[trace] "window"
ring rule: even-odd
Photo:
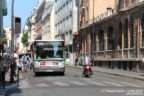
[[[107,38],[108,42],[107,40],[108,44],[107,48],[108,47],[107,49],[110,50],[114,50],[114,39],[113,28],[111,27],[108,28]]]
[[[133,22],[133,17],[131,15],[131,17],[130,21],[131,19],[130,24],[130,46],[132,49],[133,45],[133,33],[134,29]]]
[[[99,44],[99,51],[103,51],[104,49],[104,31],[102,30],[100,30],[98,34]]]
[[[66,40],[67,42],[69,37],[68,36],[68,32],[66,32]]]
[[[69,2],[67,0],[66,4],[67,6]]]
[[[124,0],[119,0],[119,8],[121,8],[119,9],[124,8]]]
[[[125,22],[125,26],[124,39],[124,48],[128,48],[128,19],[126,19]]]
[[[129,3],[129,0],[125,0],[125,7],[128,7]]]
[[[63,8],[65,8],[65,4],[63,4]]]
[[[72,31],[69,32],[70,40],[72,40]]]
[[[144,17],[143,17],[141,22],[142,32],[142,47],[144,47]]]
[[[119,39],[119,49],[121,49],[121,47],[122,41],[121,43],[122,37],[122,23],[120,21],[119,27],[119,31],[118,35]]]

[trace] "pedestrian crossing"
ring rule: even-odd
[[[37,84],[34,86],[39,87],[69,87],[73,86],[78,87],[76,86],[85,87],[97,86],[98,88],[98,86],[103,87],[123,87],[138,88],[144,88],[144,85],[130,83],[128,82],[120,82],[106,81],[95,81],[87,80],[83,81],[84,80],[80,81],[64,81],[66,82],[62,81],[56,81],[44,83]]]

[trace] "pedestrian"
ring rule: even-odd
[[[26,54],[24,54],[21,59],[21,62],[23,65],[22,71],[25,72],[27,69],[27,58]]]
[[[28,54],[27,59],[28,59],[27,62],[29,70],[31,70],[32,67],[31,60],[30,56]]]
[[[4,73],[5,69],[4,71],[5,66],[5,62],[3,56],[0,56],[0,73],[1,75],[0,76],[2,81],[4,79],[5,71]]]
[[[78,55],[75,60],[75,66],[77,66],[78,62]]]
[[[144,63],[144,57],[142,60],[142,63]]]
[[[2,60],[2,56],[0,56],[0,82],[2,82],[2,77],[3,65],[1,62]]]

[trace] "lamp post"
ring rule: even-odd
[[[0,37],[3,37],[3,9],[2,0],[0,0]]]
[[[10,82],[13,83],[14,81],[14,0],[12,0],[12,4],[11,13],[11,69]]]
[[[94,0],[93,1],[93,44],[94,42]],[[94,43],[92,46],[92,54],[93,66],[94,68]]]

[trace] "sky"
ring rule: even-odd
[[[21,17],[21,30],[23,30],[23,28],[27,19],[31,14],[32,9],[33,11],[34,6],[36,6],[37,5],[39,0],[14,0],[14,16],[19,17]],[[4,24],[2,25],[11,27],[11,6],[12,0],[7,0],[8,15],[6,16],[4,16],[4,22],[3,20]]]

